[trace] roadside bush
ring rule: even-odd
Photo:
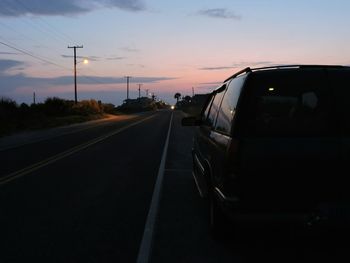
[[[113,113],[115,112],[115,108],[114,104],[108,103],[102,103],[102,109],[104,113],[114,114]]]
[[[12,119],[17,118],[18,112],[18,106],[16,102],[8,98],[1,97],[0,102],[0,120],[8,120]]]
[[[74,113],[81,115],[102,114],[100,113],[103,113],[103,109],[102,108],[96,100],[91,99],[89,100],[85,100],[78,102],[79,103],[73,106]]]
[[[51,97],[53,98],[47,98],[44,103],[44,111],[46,115],[51,116],[64,116],[69,115],[72,111],[72,106],[75,104],[71,101],[70,101],[62,99],[55,97]]]
[[[115,114],[115,108],[113,104],[105,104],[100,101],[92,100],[94,99],[80,101],[76,105],[74,101],[66,100],[55,97],[48,98],[42,103],[31,104],[30,106],[25,103],[19,105],[13,100],[4,97],[0,97],[0,136],[6,135],[19,130],[34,129],[38,129],[80,122],[100,118],[103,113]]]

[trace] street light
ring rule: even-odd
[[[89,60],[85,58],[81,61],[76,61],[75,59],[74,71],[75,75],[74,73],[75,90],[75,104],[77,104],[77,70],[76,65],[80,63],[82,63],[86,65],[89,63]]]

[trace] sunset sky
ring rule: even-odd
[[[0,96],[11,98],[19,102],[32,103],[32,92],[36,92],[38,101],[42,101],[49,96],[56,96],[68,99],[74,99],[73,72],[73,50],[66,47],[70,45],[84,45],[83,49],[77,49],[79,63],[86,57],[90,61],[88,65],[78,63],[78,99],[95,99],[119,105],[126,97],[126,75],[132,76],[130,84],[130,98],[138,97],[137,84],[142,83],[142,95],[147,89],[169,103],[174,103],[174,93],[179,92],[183,95],[191,95],[193,86],[196,93],[207,93],[236,71],[247,66],[257,67],[279,64],[350,64],[350,36],[349,32],[350,20],[350,1],[342,0],[297,0],[291,1],[269,0],[179,0],[175,1],[145,0],[0,0]]]

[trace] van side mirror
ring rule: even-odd
[[[182,118],[181,124],[183,125],[181,126],[197,126],[201,125],[201,120],[194,116],[190,116],[192,117],[188,117]]]

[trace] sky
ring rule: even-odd
[[[349,32],[350,20],[350,0],[297,0],[291,1],[269,0],[119,0],[0,0],[0,97],[10,98],[20,103],[32,103],[34,91],[37,101],[43,101],[48,97],[54,96],[74,100],[73,51],[67,46],[84,45],[82,49],[77,49],[77,66],[78,100],[94,99],[119,105],[126,99],[126,76],[130,76],[130,98],[138,98],[138,84],[142,84],[141,95],[146,96],[146,91],[171,104],[175,103],[174,94],[179,92],[183,95],[192,95],[192,86],[196,95],[210,92],[231,75],[242,68],[292,64],[331,64],[350,65],[350,36]],[[85,59],[89,59],[88,65],[81,62]]]

